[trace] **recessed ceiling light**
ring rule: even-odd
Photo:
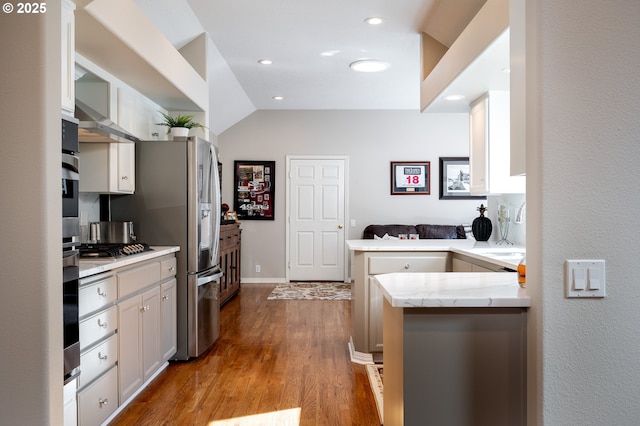
[[[321,56],[330,57],[335,55],[341,52],[340,50],[330,50],[321,53]]]
[[[368,24],[373,25],[378,25],[382,23],[382,19],[377,17],[370,17],[366,19],[365,18],[365,22]]]
[[[351,69],[361,72],[378,72],[383,71],[389,68],[390,64],[386,62],[378,60],[360,60],[353,62],[349,65]]]
[[[273,96],[273,98],[272,99],[280,101],[278,100],[284,100],[284,97],[282,96]]]
[[[263,65],[270,65],[274,62],[272,60],[268,59],[261,59],[257,62]]]
[[[452,95],[450,95],[445,97],[444,99],[448,101],[457,101],[462,100],[466,97],[464,95],[456,94]]]

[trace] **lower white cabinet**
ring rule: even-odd
[[[119,376],[120,400],[125,401],[134,394],[160,365],[159,346],[160,314],[160,287],[155,287],[118,303],[119,335],[120,342],[119,365]]]
[[[352,303],[352,340],[355,351],[365,353],[380,353],[383,349],[383,323],[382,319],[383,299],[383,294],[375,282],[374,275],[397,272],[445,272],[450,270],[451,262],[451,256],[449,252],[363,252],[357,251],[354,258],[354,277]]]
[[[101,425],[118,407],[118,388],[117,383],[118,377],[117,372],[117,368],[115,365],[97,380],[82,389],[78,392],[78,417],[79,425]]]
[[[78,422],[80,426],[92,426],[104,423],[149,381],[176,352],[177,343],[176,264],[175,254],[171,254],[81,279],[79,292],[81,372],[78,381],[77,404]]]
[[[497,265],[486,262],[473,258],[471,258],[457,253],[453,255],[452,264],[452,272],[503,272],[505,269]]]
[[[160,311],[161,321],[160,338],[161,340],[160,345],[161,361],[166,362],[174,356],[177,350],[177,281],[173,277],[171,280],[161,285],[160,289],[161,295],[161,302]]]
[[[73,379],[68,383],[64,385],[63,394],[64,409],[63,410],[64,426],[77,426],[77,401],[76,397],[77,385],[77,379]]]

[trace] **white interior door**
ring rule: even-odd
[[[346,216],[345,199],[347,157],[310,156],[300,157],[287,156],[287,213],[288,217],[287,230],[287,279],[295,281],[345,281],[345,226]]]

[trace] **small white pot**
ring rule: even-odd
[[[183,138],[188,137],[190,129],[183,127],[173,127],[175,128],[171,128],[171,134],[174,139],[177,138]]]

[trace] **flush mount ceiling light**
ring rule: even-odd
[[[271,98],[278,101],[283,100],[284,100],[284,97],[282,96],[274,96]]]
[[[390,64],[386,62],[378,60],[360,60],[350,63],[349,67],[353,70],[361,72],[380,72],[385,70],[389,68]]]
[[[370,18],[366,18],[364,22],[371,25],[378,25],[382,23],[382,19],[377,17],[368,17]]]
[[[272,60],[268,59],[261,59],[257,62],[263,65],[270,65],[274,62]]]

